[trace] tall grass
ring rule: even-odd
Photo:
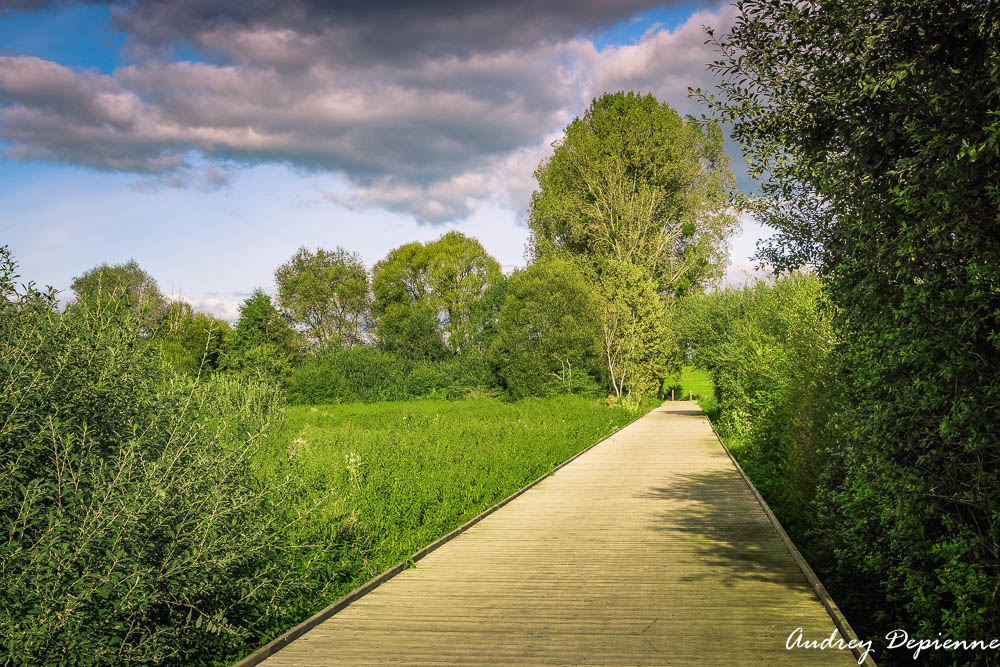
[[[288,539],[299,544],[316,544],[324,547],[298,549],[291,567],[307,567],[321,575],[322,592],[309,592],[294,603],[295,620],[300,620],[448,532],[635,418],[639,413],[601,401],[568,395],[559,397],[526,399],[511,403],[491,398],[297,406],[286,408],[286,438],[259,456],[260,474],[266,478],[284,474],[291,465],[296,492],[287,501],[293,513],[312,511],[309,519],[295,527]]]

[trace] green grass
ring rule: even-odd
[[[319,567],[323,580],[313,598],[303,600],[293,614],[297,622],[448,532],[635,418],[637,414],[596,399],[565,396],[527,399],[511,403],[489,398],[454,401],[432,400],[362,404],[295,406],[286,407],[287,437],[261,462],[263,475],[287,471],[284,461],[293,462],[295,492],[289,495],[290,508],[316,506],[307,520],[292,528],[292,540],[318,546],[290,552],[289,567]]]
[[[676,400],[687,400],[692,392],[695,399],[712,399],[714,395],[714,384],[710,376],[706,371],[690,366],[684,366],[678,375],[667,379],[665,385],[668,398],[671,387],[673,388]]]

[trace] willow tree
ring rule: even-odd
[[[656,376],[668,373],[679,357],[671,352],[665,314],[671,298],[720,279],[728,259],[727,239],[736,228],[735,184],[719,126],[683,119],[672,108],[651,96],[620,92],[597,97],[583,116],[572,120],[550,158],[542,163],[535,174],[539,189],[531,196],[529,253],[536,259],[559,258],[570,260],[589,275],[602,294],[604,354],[613,392],[647,394],[656,386]]]

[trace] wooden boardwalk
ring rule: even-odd
[[[710,427],[696,402],[669,402],[612,436],[398,575],[319,624],[262,662],[266,667],[379,664],[714,665],[857,665],[851,651],[785,649],[789,633],[802,626],[805,639],[823,640],[835,630],[835,622]]]

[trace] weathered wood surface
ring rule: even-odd
[[[804,638],[820,640],[832,634],[835,624],[716,437],[696,402],[669,402],[614,435],[380,587],[357,600],[262,662],[269,667],[374,664],[745,665],[857,665],[850,651],[785,649],[785,640],[795,628],[804,627]]]

